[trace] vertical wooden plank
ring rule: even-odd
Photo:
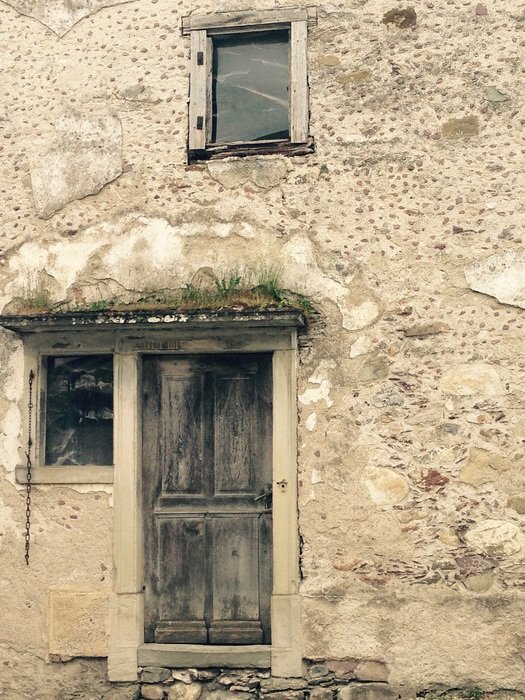
[[[160,456],[158,467],[163,473],[162,490],[167,493],[173,492],[199,494],[203,494],[204,454],[205,429],[203,412],[204,390],[204,375],[175,376],[170,374],[163,374],[161,386],[161,423],[159,451]]]
[[[213,97],[213,41],[211,37],[206,36],[205,43],[204,63],[205,67],[206,99],[205,130],[205,144],[212,142],[212,135]]]
[[[249,374],[244,376],[218,376],[215,385],[215,486],[215,493],[225,493],[248,492],[255,487],[255,471],[257,467],[254,458],[257,453],[257,436],[254,429],[254,376]]]
[[[207,112],[209,99],[209,89],[208,84],[211,59],[209,55],[209,42],[205,30],[191,31],[190,93],[189,110],[189,147],[190,151],[205,149],[208,128],[207,124],[210,116]]]
[[[309,122],[307,64],[307,21],[292,21],[291,25],[290,38],[290,109],[290,136],[292,143],[303,143],[308,139],[309,131]]]
[[[162,517],[158,519],[159,554],[157,564],[157,572],[159,605],[158,609],[159,619],[155,621],[155,642],[182,643],[205,643],[208,639],[204,620],[205,576],[206,559],[205,554],[205,526],[204,517]]]
[[[259,620],[258,549],[258,515],[231,515],[227,517],[213,517],[213,620]]]

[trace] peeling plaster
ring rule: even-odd
[[[122,128],[119,118],[110,115],[95,117],[72,111],[62,116],[56,123],[54,139],[46,149],[33,154],[31,168],[31,182],[35,206],[39,217],[48,218],[69,203],[97,193],[108,183],[117,178],[122,172]]]
[[[514,250],[496,254],[475,263],[465,269],[465,276],[467,283],[471,289],[493,297],[500,302],[525,309],[525,250]]]
[[[0,498],[0,550],[1,550],[5,541],[5,535],[8,533],[12,533],[19,539],[21,538],[21,534],[17,525],[17,523],[12,514],[13,510],[12,508],[6,505],[4,501]]]
[[[315,412],[312,412],[305,421],[305,428],[310,432],[314,430],[316,426],[317,422],[317,416]]]
[[[65,0],[1,0],[6,4],[14,8],[19,14],[36,19],[60,37],[64,36],[72,27],[84,18],[94,14],[103,8],[128,3],[134,0],[76,0],[72,2]]]
[[[329,396],[332,386],[331,382],[326,376],[326,372],[330,369],[334,369],[337,364],[333,361],[322,360],[312,375],[308,378],[308,382],[314,384],[320,385],[315,388],[307,388],[303,393],[298,396],[299,401],[304,405],[306,405],[324,400],[327,407],[333,406],[333,401]]]

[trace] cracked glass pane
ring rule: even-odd
[[[212,98],[213,102],[212,141],[216,143],[226,143],[289,138],[289,85],[290,79],[289,56],[289,31],[274,31],[272,32],[213,38],[213,75]]]
[[[48,357],[47,364],[46,434],[45,448],[46,464],[55,466],[80,465],[113,465],[113,359],[111,355],[90,355],[92,356]]]

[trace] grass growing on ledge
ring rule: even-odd
[[[75,313],[117,311],[158,311],[165,310],[187,312],[203,310],[204,311],[285,308],[296,309],[306,312],[314,312],[314,307],[306,297],[283,288],[280,269],[273,266],[260,266],[256,270],[232,268],[219,276],[209,276],[203,281],[193,280],[177,291],[154,290],[142,293],[136,300],[124,302],[117,299],[101,299],[84,304],[74,303],[53,303],[48,295],[43,294],[36,298],[18,298],[11,313],[31,314],[54,313]]]

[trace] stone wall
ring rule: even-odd
[[[345,700],[348,686],[338,675],[344,666],[351,682],[377,682],[404,696],[431,687],[524,690],[525,482],[524,242],[524,4],[519,0],[481,3],[447,0],[397,5],[390,0],[319,1],[317,25],[309,30],[309,79],[314,154],[289,158],[274,156],[186,165],[189,40],[179,30],[182,15],[252,7],[255,3],[205,0],[83,1],[8,0],[0,3],[2,98],[0,105],[0,308],[7,314],[30,300],[63,310],[72,306],[131,301],[145,294],[180,289],[198,274],[220,274],[237,266],[255,267],[263,259],[280,263],[284,286],[310,299],[319,315],[300,347],[298,454],[304,660],[328,669],[331,683],[303,686],[271,690],[294,699],[307,690],[316,700],[327,700],[333,689]],[[104,660],[69,658],[105,656],[107,647],[107,599],[112,583],[112,497],[109,485],[34,487],[31,566],[23,560],[24,492],[13,471],[24,459],[21,418],[25,384],[21,340],[12,332],[0,331],[0,552],[3,564],[0,687],[5,698],[133,697],[135,687],[106,684]],[[53,610],[70,610],[67,596],[73,596],[83,633],[53,621]],[[220,700],[230,687],[215,676],[200,680]],[[178,697],[181,680],[143,697]],[[281,1],[257,0],[261,9],[287,5]],[[363,667],[382,677],[360,678]]]

